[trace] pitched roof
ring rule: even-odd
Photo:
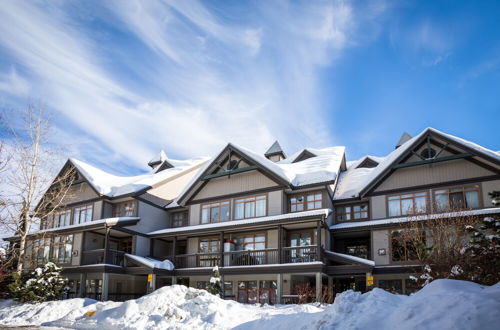
[[[400,147],[403,144],[412,138],[407,132],[404,132],[398,141],[397,145],[396,143],[396,148]]]
[[[180,194],[178,200],[181,204],[191,189],[206,173],[215,162],[219,158],[223,155],[225,151],[229,148],[238,152],[259,167],[268,171],[284,184],[286,184],[291,187],[298,187],[312,184],[316,184],[330,182],[336,180],[338,174],[344,158],[345,148],[344,146],[319,149],[309,149],[314,151],[317,156],[295,163],[291,163],[286,159],[279,162],[274,162],[268,159],[263,155],[250,150],[246,148],[230,143],[216,156],[212,158],[191,180]]]
[[[271,155],[280,153],[284,155],[286,155],[285,154],[280,145],[278,141],[276,140],[267,151],[266,151],[264,155],[266,156],[270,156]]]
[[[98,194],[110,197],[116,197],[128,194],[141,192],[146,190],[185,171],[189,170],[200,165],[208,159],[200,158],[195,159],[178,161],[170,160],[175,163],[176,167],[171,168],[155,173],[148,173],[135,176],[119,176],[109,173],[77,159],[71,158],[68,161],[72,164],[96,191]]]
[[[429,127],[405,142],[398,148],[393,151],[379,163],[379,165],[373,168],[363,168],[355,169],[350,164],[347,171],[340,174],[336,190],[334,195],[334,199],[340,199],[356,197],[372,184],[397,161],[414,147],[426,134],[431,133],[438,137],[451,141],[465,148],[494,162],[500,163],[500,155],[493,151],[461,138],[445,133],[433,128]]]

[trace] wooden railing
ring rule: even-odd
[[[221,263],[221,252],[207,253],[203,253],[176,255],[174,259],[175,268],[194,268],[198,267],[231,266],[250,266],[255,265],[280,264],[280,251],[277,249],[264,249],[262,250],[252,250],[230,251],[222,253],[224,263]],[[318,261],[318,254],[317,246],[311,245],[312,246],[292,247],[284,247],[281,251],[281,263],[298,263]]]
[[[98,249],[92,250],[82,251],[81,265],[103,264],[103,263],[123,266],[124,262],[124,252],[115,250],[108,250],[107,258],[104,258],[105,254],[105,249]]]

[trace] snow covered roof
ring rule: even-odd
[[[493,151],[466,140],[440,131],[431,127],[428,127],[414,137],[409,139],[396,149],[384,158],[379,158],[380,162],[379,165],[373,168],[362,168],[356,169],[356,167],[364,158],[357,161],[348,163],[348,170],[340,174],[338,181],[334,199],[343,199],[347,198],[358,197],[361,192],[375,182],[378,177],[387,170],[403,155],[410,151],[414,144],[428,133],[435,134],[438,138],[441,137],[452,141],[458,144],[474,151],[494,161],[500,162],[500,155]],[[356,166],[351,165],[356,164]]]
[[[262,217],[237,220],[197,225],[182,227],[170,228],[149,232],[148,235],[154,235],[171,234],[175,233],[202,230],[204,229],[209,230],[216,229],[220,227],[239,226],[247,224],[255,224],[283,220],[300,218],[318,216],[324,216],[326,217],[332,212],[331,209],[317,209],[319,210],[305,211],[301,212],[289,213],[279,215]]]
[[[422,221],[436,219],[451,218],[463,216],[486,215],[491,214],[495,214],[500,213],[500,208],[487,208],[485,209],[467,210],[461,211],[444,213],[410,216],[394,218],[387,218],[383,219],[362,221],[352,222],[345,222],[337,224],[330,226],[330,230],[336,230],[352,228],[365,227],[385,225],[396,224],[411,221]]]
[[[278,154],[276,153],[281,153],[284,155],[285,155],[278,141],[276,140],[271,146],[265,153],[266,157],[268,155]]]
[[[145,257],[132,254],[127,254],[127,252],[124,256],[129,258],[142,265],[152,269],[162,269],[170,271],[174,270],[174,264],[169,260],[160,261],[149,257]]]
[[[78,170],[99,194],[109,197],[116,197],[132,193],[137,193],[150,188],[155,185],[172,178],[205,162],[208,158],[199,158],[187,160],[169,160],[175,167],[163,170],[157,173],[150,173],[134,176],[119,176],[111,174],[84,162],[70,157],[69,162],[75,166]]]

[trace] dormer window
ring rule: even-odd
[[[131,217],[135,216],[136,203],[135,199],[131,201],[127,201],[118,203],[113,205],[113,216],[116,217]]]
[[[320,192],[312,192],[314,193],[300,194],[290,196],[289,201],[289,206],[290,212],[299,212],[308,210],[321,209],[323,206],[323,194]]]

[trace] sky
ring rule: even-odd
[[[147,162],[163,149],[171,159],[214,155],[230,141],[262,153],[277,139],[288,155],[304,147],[346,146],[348,161],[367,155],[387,155],[405,130],[412,136],[429,126],[472,141],[494,150],[500,150],[500,1],[272,1],[193,1],[189,0],[31,1],[3,0],[0,5],[0,108],[17,116],[32,102],[43,103],[53,119],[54,141],[66,147],[70,155],[117,174],[137,174],[147,169]]]

